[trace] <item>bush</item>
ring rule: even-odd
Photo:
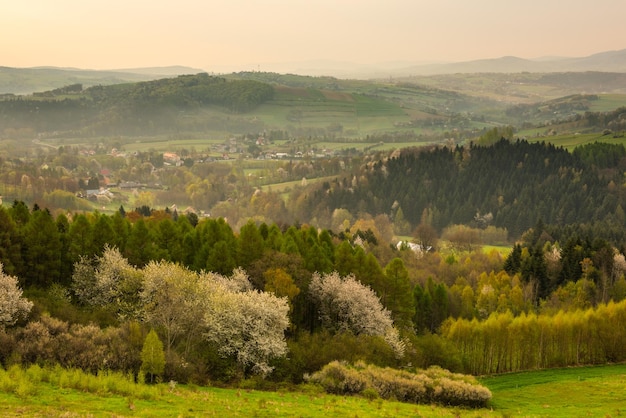
[[[289,352],[289,359],[277,360],[275,370],[270,378],[298,384],[302,382],[302,375],[311,374],[319,370],[325,365],[335,360],[354,363],[360,360],[383,367],[388,366],[396,366],[398,361],[393,350],[383,337],[377,336],[357,335],[347,332],[335,334],[323,330],[315,333],[301,332],[296,339],[288,342]]]
[[[369,399],[374,399],[374,394],[384,399],[390,399],[412,403],[436,403],[446,405],[454,405],[476,407],[484,406],[492,398],[489,390],[481,385],[471,376],[452,373],[439,367],[432,367],[426,370],[419,370],[415,372],[379,367],[360,362],[353,366],[336,361],[326,365],[319,371],[308,377],[309,382],[319,384],[326,392],[341,395],[350,395],[359,394]]]
[[[365,377],[357,370],[348,366],[346,363],[342,363],[338,361],[333,361],[327,365],[319,372],[310,377],[311,381],[319,384],[324,388],[326,392],[334,394],[357,394],[365,390],[368,385]]]
[[[4,331],[0,331],[0,368],[3,364],[6,368],[9,365],[11,357],[15,350],[16,342],[14,334],[10,334]]]

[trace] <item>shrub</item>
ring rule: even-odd
[[[14,391],[15,395],[23,399],[32,396],[36,395],[37,391],[37,388],[35,384],[29,380],[27,376],[22,375],[18,381],[16,387]]]
[[[310,381],[320,384],[328,393],[337,394],[357,394],[362,392],[367,386],[366,378],[357,370],[348,366],[347,364],[337,361],[333,361],[324,367],[321,371],[314,374],[310,377]]]
[[[444,377],[439,380],[434,388],[433,401],[440,404],[451,405],[463,405],[475,407],[484,406],[491,398],[491,392],[485,387],[478,385],[473,385],[461,380],[454,380]]]
[[[371,388],[367,388],[363,390],[361,394],[366,399],[371,401],[379,398],[379,394],[378,393],[375,389]]]
[[[14,352],[16,344],[16,340],[13,333],[9,334],[4,331],[0,331],[0,368],[3,364],[6,368],[9,365],[10,359]]]
[[[307,378],[308,382],[320,384],[328,393],[347,395],[359,394],[369,399],[374,399],[373,395],[379,396],[384,399],[394,399],[402,402],[417,403],[435,403],[449,405],[459,405],[475,407],[484,406],[491,397],[490,391],[481,385],[471,376],[452,373],[439,367],[432,367],[426,370],[421,370],[414,372],[389,368],[380,368],[360,361],[353,366],[335,361],[326,365],[320,370]]]
[[[371,385],[379,394],[382,399],[394,399],[402,402],[417,403],[424,402],[428,397],[427,385],[431,382],[419,378],[419,376],[409,372],[388,368],[379,368],[371,365],[364,368],[362,372],[367,378]]]

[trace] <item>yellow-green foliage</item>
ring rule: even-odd
[[[420,370],[413,372],[388,368],[382,368],[360,362],[353,366],[335,360],[308,378],[310,382],[320,384],[328,393],[343,394],[359,394],[371,398],[374,392],[383,399],[390,399],[412,403],[435,403],[447,405],[460,405],[476,407],[484,406],[491,398],[491,392],[486,388],[480,385],[473,377],[459,374],[452,373],[439,367],[432,367],[426,370]]]
[[[50,383],[61,388],[77,390],[102,395],[113,394],[148,400],[157,398],[160,392],[157,387],[136,384],[132,374],[126,375],[117,372],[101,371],[96,375],[87,373],[79,369],[65,369],[59,366],[43,368],[36,364],[25,369],[18,365],[14,365],[7,370],[0,368],[0,391],[4,392],[13,393],[22,398],[36,395],[38,383]]]
[[[626,300],[618,303],[611,302],[589,310],[561,311],[553,315],[532,313],[514,316],[509,312],[492,314],[484,321],[460,319],[450,320],[442,327],[442,336],[454,343],[463,355],[468,372],[479,375],[525,370],[611,362],[620,362],[626,360]]]

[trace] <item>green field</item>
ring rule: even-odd
[[[313,386],[303,386],[294,391],[279,391],[269,392],[247,389],[231,389],[163,384],[151,386],[133,384],[121,375],[105,375],[97,378],[78,372],[33,368],[21,372],[13,368],[8,372],[0,370],[0,414],[5,417],[76,416],[105,417],[193,417],[197,416],[244,417],[282,416],[287,417],[449,417],[615,417],[626,413],[626,364],[618,365],[559,369],[502,375],[482,378],[481,383],[489,388],[493,395],[489,408],[475,410],[427,405],[415,405],[381,400],[325,395]]]
[[[528,138],[529,142],[542,142],[551,143],[558,147],[562,147],[570,151],[579,146],[591,143],[598,142],[617,144],[626,144],[626,137],[621,137],[615,138],[611,135],[604,135],[600,133],[582,134],[576,133],[571,134],[566,134],[547,137],[542,137]]]
[[[490,253],[491,251],[495,251],[499,253],[504,257],[508,256],[512,249],[512,246],[507,246],[487,245],[483,245],[482,248],[483,253]]]
[[[596,112],[608,112],[616,109],[622,107],[626,106],[626,94],[602,94],[598,96],[598,100],[592,101],[590,107],[589,111]]]
[[[493,395],[491,405],[495,411],[501,412],[503,416],[562,417],[613,417],[626,414],[626,365],[620,365],[559,369],[509,374],[480,379],[482,384],[489,388]]]

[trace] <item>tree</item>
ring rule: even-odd
[[[400,358],[404,353],[404,346],[399,337],[398,331],[394,327],[391,312],[384,308],[380,300],[372,289],[360,283],[351,275],[342,278],[336,271],[331,273],[322,275],[315,272],[309,286],[309,294],[317,302],[320,316],[323,324],[328,328],[339,332],[348,331],[358,335],[362,334],[383,337]]]
[[[379,290],[381,296],[381,300],[384,306],[391,311],[395,324],[402,329],[413,329],[412,319],[415,314],[415,305],[412,296],[409,274],[403,262],[400,258],[394,258],[385,268],[385,274],[384,287]]]
[[[8,326],[14,325],[18,320],[27,316],[33,305],[33,303],[22,297],[22,291],[19,287],[17,278],[4,273],[4,266],[0,261],[0,330],[3,331]]]
[[[432,319],[430,325],[431,332],[436,332],[440,326],[448,316],[449,310],[449,301],[447,288],[444,282],[435,284],[430,277],[428,283],[430,293],[431,293],[433,305],[432,314]]]
[[[156,332],[152,329],[148,334],[145,340],[141,353],[141,372],[150,376],[150,382],[153,383],[156,377],[157,379],[164,372],[165,364],[165,356],[162,343],[159,338]]]
[[[242,226],[239,234],[237,252],[237,258],[240,266],[246,269],[256,260],[262,257],[264,250],[264,240],[254,221],[250,220],[243,226]]]
[[[338,274],[346,276],[357,270],[358,266],[355,259],[355,253],[353,248],[349,241],[343,240],[335,249],[335,269],[338,273]]]
[[[463,250],[470,251],[480,246],[480,237],[477,229],[472,228],[464,225],[453,225],[446,228],[443,233],[443,238],[450,241],[451,245],[458,250],[463,251]]]
[[[73,268],[71,290],[78,300],[80,304],[88,306],[94,305],[99,305],[100,298],[101,296],[100,291],[96,285],[95,268],[92,262],[92,257],[80,256],[80,260],[74,263]]]
[[[506,272],[512,275],[520,271],[521,266],[521,262],[522,248],[520,244],[515,244],[512,251],[509,254],[506,259],[503,267]]]
[[[227,274],[237,267],[235,254],[235,250],[229,242],[225,241],[218,241],[212,248],[206,261],[206,268],[210,271],[216,272],[222,274]]]
[[[206,287],[207,304],[203,320],[205,338],[216,345],[219,353],[225,356],[234,356],[244,372],[249,368],[255,373],[265,375],[271,371],[270,360],[285,355],[287,348],[284,333],[289,324],[288,314],[289,308],[286,298],[280,298],[270,293],[248,290],[241,292],[233,290],[221,280],[209,279],[203,281]]]
[[[2,262],[7,273],[12,274],[19,270],[22,263],[21,248],[20,241],[16,225],[6,209],[0,206],[0,262]]]
[[[180,336],[187,339],[186,351],[189,350],[191,341],[199,334],[199,323],[198,318],[202,317],[205,296],[202,292],[202,288],[198,274],[172,262],[156,262],[152,261],[142,270],[143,278],[143,286],[140,296],[146,321],[152,326],[162,331],[165,339],[166,350],[169,354]]]
[[[155,240],[161,260],[162,259],[175,262],[184,262],[183,237],[182,233],[173,220],[169,219],[160,220],[155,230]]]
[[[404,213],[401,207],[398,207],[394,220],[393,225],[394,223],[394,230],[397,235],[406,235],[410,233],[410,229],[411,227],[409,222],[405,218]]]
[[[60,253],[61,259],[60,266],[60,279],[59,283],[67,286],[71,281],[72,268],[74,260],[70,258],[69,248],[70,246],[68,235],[70,228],[69,220],[65,214],[59,214],[55,222],[59,236],[61,247]]]
[[[304,259],[305,266],[308,270],[312,272],[316,271],[321,273],[322,272],[329,272],[332,270],[333,264],[327,256],[327,254],[317,242],[312,244],[312,245],[305,254]]]
[[[143,267],[151,260],[152,260],[155,253],[152,235],[146,225],[146,223],[141,217],[133,226],[130,232],[124,254],[132,265],[139,267]]]
[[[436,229],[429,224],[420,223],[413,232],[414,242],[419,245],[423,251],[427,251],[432,248],[432,249],[436,248],[437,243],[438,239],[438,235]]]
[[[130,222],[126,219],[126,215],[119,211],[116,211],[111,218],[111,226],[113,229],[113,234],[115,241],[111,243],[114,247],[118,248],[123,254],[126,248],[126,242],[130,233]],[[124,208],[120,206],[120,209],[124,209]]]
[[[292,277],[282,268],[271,268],[263,273],[265,284],[265,291],[270,292],[279,297],[285,297],[289,300],[290,311],[292,311],[294,298],[300,293],[300,289],[296,285]]]
[[[107,245],[111,246],[115,244],[116,239],[115,232],[112,225],[112,221],[109,216],[96,212],[95,215],[95,221],[93,224],[93,247],[96,254],[101,255]]]
[[[138,318],[142,309],[140,297],[140,292],[143,280],[142,273],[129,264],[117,249],[105,247],[103,255],[95,258],[95,267],[93,267],[91,259],[84,257],[75,265],[75,270],[72,278],[74,291],[81,302],[87,305],[108,307],[114,311],[120,319]]]
[[[420,334],[429,328],[429,321],[432,316],[432,298],[426,286],[425,290],[419,283],[413,288],[413,295],[415,307],[415,314],[413,320],[416,333]]]
[[[69,247],[70,259],[75,262],[82,256],[90,257],[97,253],[93,241],[93,226],[88,218],[86,214],[77,214],[70,225],[68,236],[69,240]]]
[[[29,285],[34,285],[46,287],[56,282],[60,278],[61,264],[61,243],[58,229],[50,213],[46,210],[35,210],[32,214],[28,222],[23,228],[25,249],[26,249],[25,266],[29,266],[25,269],[24,276],[25,282]]]

